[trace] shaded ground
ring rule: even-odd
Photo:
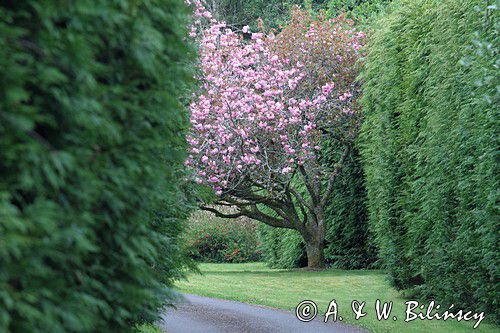
[[[170,333],[283,333],[307,333],[360,332],[367,332],[359,328],[334,322],[324,323],[319,318],[310,322],[302,322],[298,320],[293,312],[275,309],[238,302],[185,294],[185,300],[177,303],[177,310],[169,309],[162,315],[162,320],[160,327]]]

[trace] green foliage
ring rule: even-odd
[[[354,149],[354,152],[347,161],[342,172],[336,181],[330,204],[326,210],[327,224],[325,258],[333,267],[345,269],[359,269],[372,267],[376,259],[376,252],[368,229],[368,217],[366,205],[366,190],[358,151]],[[327,158],[327,163],[333,166],[340,157],[339,150],[332,145],[326,145],[324,151]]]
[[[158,327],[158,326],[150,324],[143,324],[141,325],[137,325],[136,328],[136,333],[163,333],[165,332]]]
[[[214,0],[207,6],[218,19],[226,21],[230,25],[240,28],[248,24],[255,32],[258,28],[258,21],[260,18],[266,29],[274,28],[278,28],[286,23],[290,16],[290,10],[292,6],[297,5],[308,8],[317,9],[324,9],[328,0],[247,0],[243,1],[239,0]]]
[[[244,25],[249,25],[254,31],[258,30],[258,21],[261,20],[265,29],[278,29],[282,26],[286,25],[290,18],[290,9],[294,6],[299,6],[308,9],[313,13],[322,10],[326,11],[327,16],[334,17],[344,13],[350,18],[363,25],[379,13],[384,11],[387,6],[393,0],[247,0],[243,1],[237,0],[215,0],[208,3],[208,7],[213,14],[220,20],[226,21],[230,26],[241,29]]]
[[[183,236],[187,249],[188,254],[196,260],[206,262],[233,262],[238,263],[252,261],[258,261],[260,258],[260,254],[256,232],[257,223],[247,218],[231,219],[225,219],[216,217],[211,213],[199,211],[191,216],[187,227]]]
[[[258,228],[258,232],[263,258],[270,267],[277,268],[288,268],[303,267],[307,266],[307,259],[305,250],[305,246],[303,238],[298,231],[294,230],[274,228],[261,223]]]
[[[245,1],[233,0],[217,0],[217,5],[210,9],[216,16],[217,18],[225,21],[229,24],[241,28],[246,25],[250,25],[255,31],[257,28],[257,21],[260,17],[264,23],[266,27],[277,27],[288,14],[288,8],[290,5],[288,1],[276,0],[249,0]]]
[[[344,13],[350,18],[354,20],[360,24],[366,24],[368,20],[372,19],[377,14],[384,11],[388,4],[392,3],[392,0],[329,0],[327,7],[327,16],[334,17]]]
[[[182,40],[184,34],[183,5],[181,0],[124,1],[87,0],[75,1],[2,1],[0,8],[0,236],[0,332],[127,332],[132,330],[131,322],[151,319],[170,294],[167,285],[177,276],[183,263],[175,236],[180,232],[179,219],[186,217],[186,199],[179,187],[179,169],[184,158],[182,130],[186,125],[186,115],[176,99],[188,77],[186,69],[177,63],[186,57],[186,48]]]
[[[408,0],[402,2],[393,13],[379,21],[369,47],[365,74],[364,99],[366,118],[362,131],[363,147],[362,152],[366,168],[370,218],[382,259],[389,270],[394,285],[401,289],[410,289],[416,296],[433,297],[442,302],[486,312],[490,319],[498,320],[499,281],[498,224],[498,175],[497,152],[499,147],[498,68],[498,7],[491,1],[469,0]]]

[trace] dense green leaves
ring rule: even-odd
[[[0,5],[0,203],[0,332],[124,332],[130,329],[132,321],[153,316],[169,292],[165,286],[175,277],[182,262],[175,238],[180,228],[178,220],[186,215],[186,200],[180,188],[178,171],[184,157],[182,130],[186,125],[186,117],[176,99],[188,76],[179,61],[185,58],[183,5],[181,0],[135,1],[77,1],[65,2],[45,0],[41,1],[7,1]]]
[[[263,24],[266,29],[273,28],[278,29],[290,19],[290,9],[294,6],[299,6],[303,8],[307,8],[314,12],[321,10],[326,10],[328,17],[335,17],[344,13],[350,18],[360,23],[365,24],[377,13],[382,11],[393,0],[247,0],[243,1],[237,0],[214,0],[207,3],[209,9],[218,19],[226,21],[229,25],[240,28],[247,24],[255,31],[258,25],[258,19],[262,20]]]
[[[393,13],[380,21],[372,37],[367,60],[364,89],[366,121],[363,128],[363,156],[365,161],[368,189],[370,219],[380,250],[380,255],[388,268],[394,284],[399,288],[412,290],[418,296],[435,298],[439,301],[477,310],[484,310],[491,319],[498,318],[499,273],[498,236],[498,182],[497,151],[499,146],[498,105],[498,10],[492,1],[466,0],[421,0],[402,2]]]
[[[207,2],[207,8],[217,19],[227,22],[230,26],[241,29],[244,25],[249,25],[253,31],[257,31],[259,19],[263,24],[266,30],[272,28],[278,29],[288,21],[290,17],[290,10],[293,6],[297,5],[302,7],[318,9],[325,9],[328,0],[247,0],[243,1],[239,0],[213,0]],[[345,2],[350,0],[341,0]]]
[[[327,261],[331,263],[333,267],[348,269],[357,269],[373,267],[376,257],[376,253],[368,227],[368,217],[366,203],[366,192],[361,164],[358,151],[354,149],[354,152],[347,161],[343,171],[336,183],[331,202],[326,211],[327,221],[328,221],[327,228],[325,255]],[[334,153],[336,147],[332,147],[324,154],[330,157],[329,164],[333,166],[339,155]]]

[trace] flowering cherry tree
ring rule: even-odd
[[[358,122],[356,100],[359,90],[355,80],[363,35],[352,28],[352,23],[344,19],[327,20],[323,17],[313,18],[306,12],[297,8],[292,13],[292,22],[278,34],[249,31],[245,25],[239,32],[228,28],[225,23],[215,20],[201,1],[186,1],[193,6],[194,18],[190,36],[197,40],[199,47],[199,73],[200,89],[190,105],[192,129],[187,137],[191,153],[186,163],[195,171],[197,182],[210,185],[217,195],[216,205],[200,207],[221,217],[232,218],[247,216],[271,226],[299,230],[305,241],[309,267],[316,268],[324,265],[323,253],[325,234],[324,210],[329,201],[335,181],[349,152],[357,132]],[[322,143],[325,136],[338,141],[343,148],[334,167],[326,167],[322,161]],[[236,212],[229,214],[216,209],[219,205],[236,207]]]

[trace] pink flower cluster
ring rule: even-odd
[[[297,166],[315,161],[319,148],[320,133],[317,127],[317,119],[335,85],[330,82],[319,88],[316,94],[306,96],[299,93],[305,75],[301,72],[302,64],[281,58],[268,46],[275,40],[273,34],[253,33],[251,40],[246,40],[221,22],[215,20],[199,0],[188,1],[194,8],[194,22],[190,34],[199,42],[199,74],[200,90],[194,97],[190,106],[192,127],[187,139],[190,146],[190,155],[185,163],[196,171],[198,183],[210,184],[219,196],[246,177],[262,186],[273,187],[276,181],[287,181]],[[249,27],[243,27],[244,32],[249,32]]]

